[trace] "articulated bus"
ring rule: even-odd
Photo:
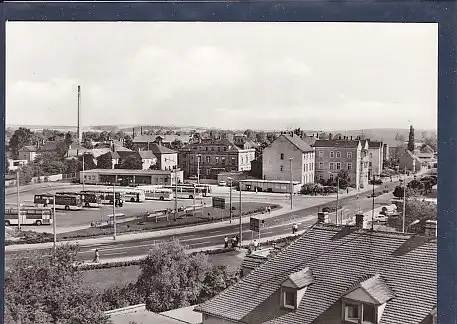
[[[28,207],[24,207],[24,206],[20,208],[20,213],[19,220],[21,225],[35,225],[39,226],[44,225],[48,225],[52,224],[53,219],[52,214],[52,208]],[[18,212],[17,207],[5,207],[5,226],[18,225]]]
[[[56,194],[63,195],[75,195],[80,197],[83,203],[84,208],[85,207],[100,207],[101,203],[101,199],[96,194],[92,193],[86,193],[66,192],[60,192]]]
[[[192,186],[180,186],[178,185],[177,187],[169,185],[170,186],[164,186],[164,188],[169,189],[171,189],[178,199],[179,198],[187,198],[191,199],[196,198],[202,198],[202,190],[203,189]]]
[[[150,186],[138,186],[137,189],[140,189],[144,191],[146,200],[147,199],[151,199],[166,200],[168,201],[173,199],[173,191],[172,189],[164,188],[161,186],[156,186],[152,185]]]
[[[115,192],[118,193],[116,192],[122,193],[125,197],[125,201],[134,202],[144,202],[146,198],[145,197],[145,192],[137,187],[138,188],[126,187],[115,187]],[[113,190],[112,188],[108,188],[108,190]]]
[[[56,200],[55,203],[56,209],[75,210],[81,210],[83,206],[81,197],[75,195],[63,194],[65,195],[59,194],[55,195]],[[38,194],[34,196],[34,203],[39,205],[43,205],[43,207],[48,207],[53,208],[53,203],[54,195],[51,194]]]
[[[95,190],[84,190],[80,192],[83,194],[94,194],[99,199],[101,204],[107,204],[112,205],[113,203],[113,190],[102,189],[99,189]],[[123,192],[115,192],[115,202],[116,206],[122,207],[125,200],[125,196],[124,196]]]

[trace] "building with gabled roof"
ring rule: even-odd
[[[196,307],[196,311],[203,313],[203,323],[286,324],[350,324],[354,323],[399,324],[432,324],[436,318],[437,288],[437,249],[436,224],[424,235],[371,231],[355,226],[338,226],[327,224],[316,224],[289,246],[242,278],[239,282],[213,298]]]
[[[321,139],[316,140],[314,145],[316,164],[315,178],[316,182],[336,184],[337,174],[342,170],[347,170],[349,177],[349,185],[357,189],[367,188],[369,180],[369,145],[367,140],[362,140],[345,137],[340,139],[323,140]]]
[[[298,136],[291,133],[290,135],[286,134],[282,134],[278,137],[263,150],[262,157],[262,174],[264,180],[279,181],[296,181],[301,185],[314,182],[314,172],[315,154],[314,149]]]
[[[384,155],[384,146],[383,142],[379,141],[368,140],[369,167],[369,177],[371,178],[374,176],[378,177],[380,176],[383,169]]]
[[[29,163],[34,162],[35,158],[37,157],[38,153],[37,154],[38,149],[36,146],[30,145],[29,146],[25,146],[18,150],[18,160],[25,160]]]
[[[190,176],[200,176],[200,178],[213,179],[217,179],[217,174],[226,172],[251,171],[251,161],[255,159],[255,148],[248,148],[240,147],[230,140],[224,138],[222,139],[201,139],[199,143],[191,143],[179,151],[179,166],[184,172],[186,178]]]
[[[160,145],[155,143],[148,144],[148,146],[153,155],[157,158],[157,165],[158,169],[163,170],[171,170],[177,167],[178,163],[178,152],[166,147]]]

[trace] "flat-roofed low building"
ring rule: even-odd
[[[117,169],[93,169],[80,172],[80,183],[82,183],[84,178],[85,184],[110,184],[114,183],[119,184],[128,183],[126,184],[149,185],[170,185],[175,183],[175,177],[178,183],[183,183],[183,172],[180,170],[139,170]]]
[[[272,180],[250,179],[240,180],[239,182],[241,191],[250,191],[263,192],[286,193],[291,193],[291,183],[289,179],[289,181],[283,180]],[[303,184],[298,181],[292,181],[293,192],[299,192]]]

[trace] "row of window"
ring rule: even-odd
[[[340,170],[342,167],[342,163],[340,162],[330,162],[329,165],[329,169],[332,170]],[[352,162],[348,162],[347,165],[347,170],[352,170]],[[319,169],[324,169],[324,162],[319,162]]]
[[[314,153],[304,153],[304,157],[305,161],[307,159],[313,159],[314,155]],[[283,160],[284,160],[284,153],[280,153],[280,159]]]
[[[199,146],[198,149],[200,151],[205,150],[206,151],[216,151],[218,152],[223,151],[227,151],[227,147],[226,146],[222,147],[218,146],[219,147],[215,147],[213,146],[209,148],[210,147],[206,146],[205,149],[202,148],[204,147]],[[197,149],[197,147],[192,147],[195,149],[193,150]]]
[[[334,152],[335,151],[330,151],[330,155],[329,153],[330,158],[335,158],[336,155],[336,158],[341,158],[341,156],[342,156],[340,151]],[[352,153],[354,152],[347,152],[346,156],[348,159],[352,159],[353,154]],[[319,157],[324,157],[324,151],[319,151],[318,154]]]
[[[303,169],[303,171],[307,172],[309,171],[313,171],[314,165],[314,163],[306,163],[308,164],[304,164]],[[282,172],[284,171],[284,167],[282,164],[280,167],[280,171]]]

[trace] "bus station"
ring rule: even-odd
[[[117,169],[91,169],[91,170],[80,171],[80,183],[83,184],[107,185],[114,184],[123,186],[136,185],[173,185],[177,179],[177,183],[183,183],[183,171],[178,169],[179,170],[139,170]]]

